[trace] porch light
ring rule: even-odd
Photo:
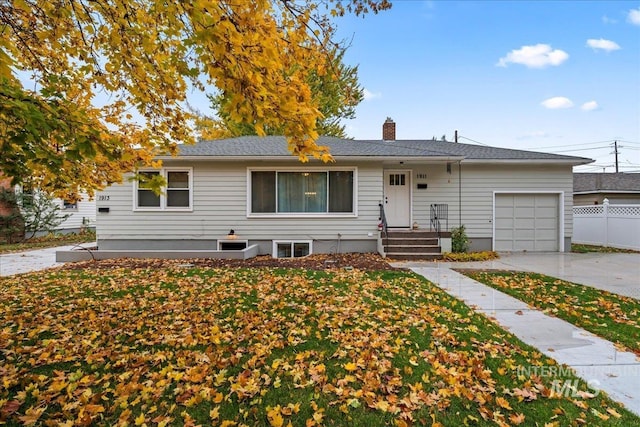
[[[231,229],[228,234],[227,237],[228,240],[233,240],[237,239],[237,235],[236,235],[234,230],[232,229]]]

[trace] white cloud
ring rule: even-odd
[[[554,97],[547,99],[541,103],[545,108],[552,109],[564,109],[573,107],[573,102],[569,99],[565,97]]]
[[[627,17],[627,21],[634,25],[639,25],[640,27],[640,8],[636,9],[633,9],[629,10]]]
[[[583,104],[582,103],[581,109],[585,111],[591,111],[595,110],[599,108],[598,103],[595,101],[590,101]]]
[[[617,20],[609,17],[605,15],[605,16],[602,17],[602,22],[605,24],[617,24]]]
[[[587,46],[594,49],[601,49],[609,52],[612,51],[621,49],[621,47],[616,43],[610,40],[606,40],[601,38],[602,39],[587,39]]]
[[[363,93],[363,97],[364,101],[368,101],[377,98],[379,98],[383,95],[379,92],[374,93],[365,88],[364,87]]]
[[[501,58],[497,64],[499,66],[505,67],[510,63],[522,64],[530,68],[544,68],[548,66],[557,66],[567,60],[569,56],[566,52],[558,49],[553,50],[552,47],[546,44],[535,44],[537,45],[523,46],[519,49],[513,50],[506,55],[505,57]]]

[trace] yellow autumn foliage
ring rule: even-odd
[[[176,154],[178,143],[192,143],[197,139],[195,118],[186,106],[187,96],[194,91],[227,94],[224,113],[234,121],[254,126],[259,135],[264,127],[281,128],[288,139],[290,151],[303,162],[312,157],[327,161],[332,159],[326,147],[317,146],[316,120],[321,116],[306,79],[310,72],[325,73],[327,53],[337,44],[332,40],[335,30],[328,16],[384,10],[390,7],[388,0],[351,0],[334,4],[317,1],[291,2],[276,0],[235,1],[227,0],[197,0],[185,2],[169,2],[157,0],[69,1],[55,0],[16,0],[0,3],[0,138],[0,170],[17,183],[32,177],[32,184],[50,193],[69,198],[83,190],[90,194],[110,183],[121,181],[123,173],[141,165],[150,165],[158,154]],[[204,136],[225,136],[209,128]]]

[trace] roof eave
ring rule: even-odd
[[[292,155],[270,156],[225,156],[203,155],[180,155],[176,156],[158,156],[157,160],[177,160],[200,161],[209,161],[213,160],[224,161],[299,161],[298,157]],[[333,156],[334,160],[367,161],[400,161],[409,162],[426,161],[452,162],[464,160],[464,156],[353,156],[338,155]],[[313,157],[309,160],[316,160]]]
[[[576,166],[589,164],[595,161],[591,159],[578,159],[574,160],[568,159],[464,159],[462,163],[465,164],[543,164],[566,165]]]

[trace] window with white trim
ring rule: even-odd
[[[63,207],[62,205],[63,210],[77,210],[78,208],[78,204],[76,201],[72,201],[64,199],[63,200]]]
[[[152,179],[157,176],[163,177],[166,182],[166,186],[161,189],[161,194],[156,194],[150,187],[148,182],[135,181],[135,190],[134,210],[192,210],[192,168],[164,168],[160,170],[146,171],[141,171],[138,173],[148,179]]]
[[[250,214],[255,215],[273,214],[278,215],[313,214],[342,215],[355,214],[355,169],[339,170],[318,170],[312,169],[303,171],[289,170],[250,170],[250,187],[251,201]]]
[[[291,258],[304,257],[310,255],[312,252],[312,241],[273,241],[273,248],[272,253],[274,258]]]

